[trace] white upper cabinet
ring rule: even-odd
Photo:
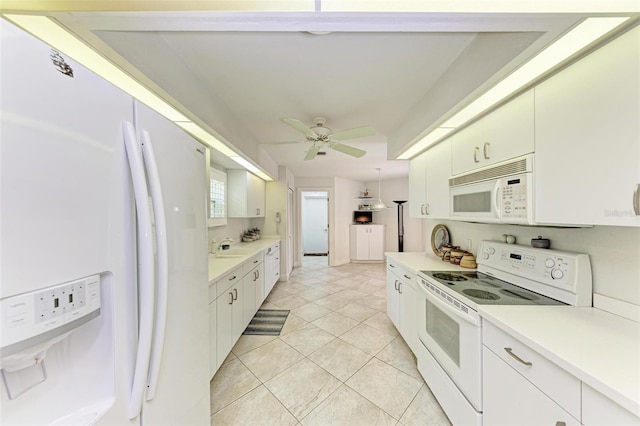
[[[228,202],[228,217],[241,218],[264,217],[265,211],[265,182],[261,179],[249,172],[244,170],[227,170]]]
[[[536,145],[535,171],[536,203],[535,218],[540,223],[628,226],[640,226],[639,196],[640,172],[640,27],[636,27],[536,87],[535,125]]]
[[[534,96],[533,89],[528,91],[464,129],[452,137],[452,149],[451,174],[456,175],[530,153],[534,152]]]
[[[410,217],[421,218],[449,218],[449,194],[448,179],[451,174],[451,140],[446,140],[411,160],[409,170],[409,211]]]

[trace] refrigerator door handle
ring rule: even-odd
[[[154,257],[152,227],[148,193],[141,150],[136,139],[134,127],[131,122],[123,122],[123,137],[133,184],[138,232],[138,289],[132,288],[132,292],[138,291],[139,297],[139,318],[138,345],[130,399],[129,398],[128,414],[130,420],[140,415],[144,390],[148,374],[151,349],[154,314],[154,280]]]
[[[168,251],[165,212],[162,191],[155,154],[149,133],[145,131],[141,131],[141,139],[143,158],[152,199],[153,213],[155,220],[155,236],[157,255],[156,273],[157,277],[155,323],[146,396],[146,400],[150,400],[154,397],[158,379],[163,351],[165,337],[168,300]]]

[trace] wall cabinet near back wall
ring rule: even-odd
[[[243,218],[264,217],[265,213],[265,182],[261,179],[246,170],[227,170],[228,206],[228,217],[233,218]]]
[[[410,161],[409,174],[409,216],[416,218],[449,218],[449,194],[448,179],[451,174],[451,140],[445,140]]]

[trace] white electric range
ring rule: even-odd
[[[584,254],[523,246],[492,241],[483,241],[477,256],[478,271],[419,271],[418,308],[418,329],[419,339],[425,350],[418,353],[418,369],[454,425],[482,425],[482,365],[481,319],[477,312],[477,305],[523,305],[592,306],[592,282],[589,256]]]

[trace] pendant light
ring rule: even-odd
[[[371,208],[374,210],[380,210],[389,208],[382,202],[381,198],[381,190],[380,175],[381,169],[377,167],[378,173],[379,188],[378,193],[378,200],[373,204]]]

